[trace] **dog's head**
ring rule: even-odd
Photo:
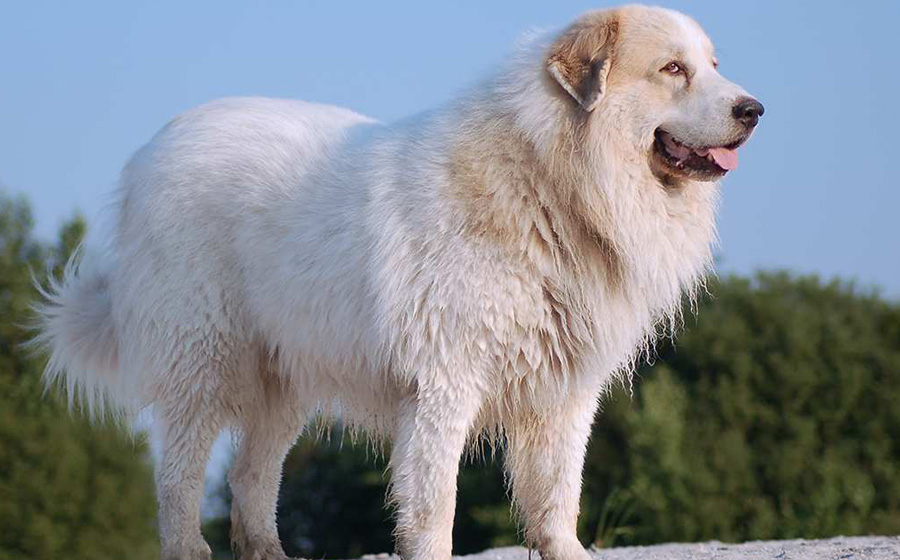
[[[640,154],[645,154],[649,170],[665,185],[679,185],[686,180],[712,181],[738,166],[737,150],[750,136],[763,112],[763,106],[740,87],[720,76],[712,42],[694,20],[674,11],[640,6],[627,6],[619,9],[588,13],[577,20],[554,41],[547,53],[546,64],[549,74],[558,86],[557,91],[584,118],[600,123],[602,128],[616,127],[623,140],[632,143]]]

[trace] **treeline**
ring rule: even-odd
[[[56,244],[40,244],[32,234],[32,215],[24,198],[9,198],[0,191],[0,558],[7,560],[85,560],[120,559],[149,560],[158,558],[154,496],[151,467],[144,443],[126,434],[121,428],[109,424],[91,427],[85,419],[70,415],[64,400],[45,395],[40,380],[44,359],[23,346],[31,334],[27,326],[32,319],[29,310],[37,296],[31,276],[40,280],[48,274],[58,274],[85,231],[85,222],[77,217],[62,227]]]
[[[583,542],[606,546],[715,539],[727,541],[862,534],[900,534],[900,305],[846,284],[776,273],[712,282],[696,316],[686,312],[686,325],[676,342],[661,345],[653,364],[643,367],[635,377],[633,394],[617,386],[606,399],[594,430],[585,472],[580,532]],[[82,419],[72,419],[59,399],[43,395],[39,381],[42,357],[28,355],[21,345],[27,338],[28,306],[36,295],[29,274],[57,273],[85,229],[78,218],[62,228],[59,240],[51,246],[34,240],[30,213],[24,200],[0,196],[0,557],[13,560],[155,558],[157,554],[152,477],[145,444],[111,425],[91,429]],[[382,507],[386,482],[384,458],[361,442],[358,446],[334,431],[328,440],[301,439],[286,461],[278,524],[289,556],[345,558],[392,549],[390,513]],[[462,469],[454,546],[457,554],[521,542],[506,497],[500,457]],[[209,520],[205,531],[221,557],[229,557],[227,519]]]

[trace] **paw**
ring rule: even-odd
[[[294,559],[289,557],[280,550],[276,552],[274,551],[255,550],[246,552],[237,556],[237,560],[304,560],[299,558]]]
[[[185,549],[173,550],[166,550],[164,549],[161,556],[162,560],[210,560],[211,556],[211,550],[207,544],[203,542],[201,547],[200,543],[196,546]]]
[[[576,538],[569,539],[554,539],[538,547],[541,560],[594,560],[591,555],[581,544]]]
[[[287,556],[283,551],[280,544],[270,543],[264,543],[264,544],[236,547],[237,551],[237,560],[304,560],[302,559],[293,559]]]

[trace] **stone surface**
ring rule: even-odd
[[[816,540],[759,541],[740,544],[725,544],[716,541],[696,544],[670,544],[642,547],[627,547],[597,550],[591,550],[593,558],[600,560],[900,560],[900,537],[837,537],[832,539]],[[466,560],[529,560],[528,550],[520,547],[509,547],[489,550],[478,554],[455,557]],[[364,556],[362,560],[397,560],[396,556],[381,554]],[[532,553],[531,560],[539,560],[538,553]]]

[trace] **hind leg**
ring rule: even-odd
[[[244,409],[241,423],[241,437],[235,461],[228,477],[233,496],[231,519],[232,529],[231,536],[232,544],[239,560],[282,560],[286,559],[278,537],[276,522],[276,508],[284,458],[295,441],[305,421],[305,417],[289,389],[270,379],[264,396]]]
[[[220,414],[202,397],[167,406],[163,403],[158,403],[155,412],[156,429],[160,442],[160,455],[155,474],[159,511],[159,524],[163,560],[209,560],[211,552],[200,531],[200,506],[202,498],[204,473],[211,448],[222,427]]]

